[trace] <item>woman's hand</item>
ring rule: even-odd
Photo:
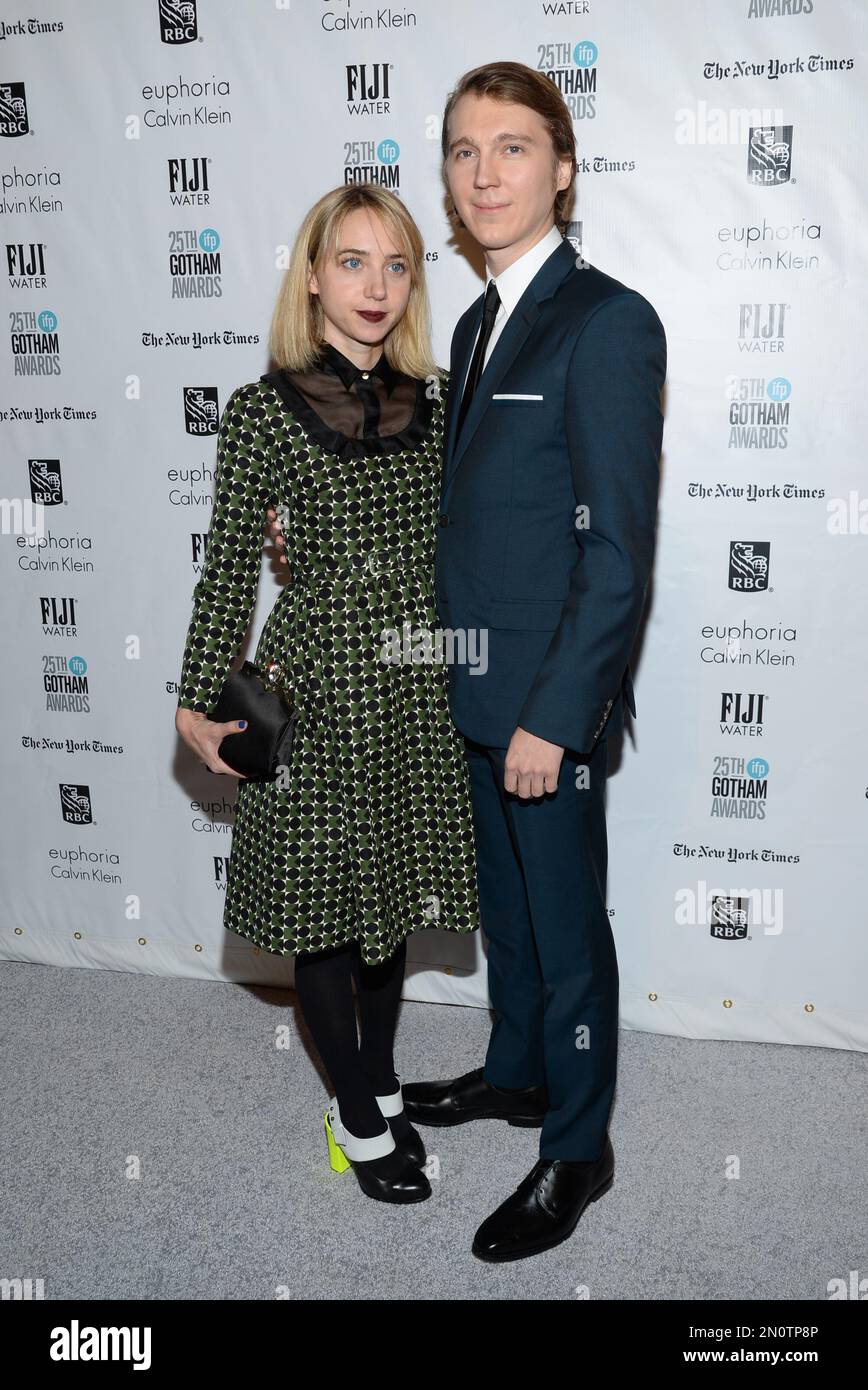
[[[269,518],[268,533],[274,543],[280,552],[279,557],[280,562],[289,565],[285,551],[285,542],[280,521],[274,508],[268,507],[265,514]]]
[[[225,722],[217,722],[210,719],[204,713],[179,706],[176,710],[175,721],[176,729],[184,741],[212,772],[246,779],[246,775],[228,766],[219,756],[218,749],[223,737],[239,732],[246,726],[244,721],[236,720]]]

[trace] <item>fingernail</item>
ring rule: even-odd
[[[247,727],[247,720],[238,720],[238,727],[243,729]]]

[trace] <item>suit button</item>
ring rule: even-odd
[[[439,516],[439,523],[441,527],[447,527],[450,523],[450,519],[448,515],[444,513]]]

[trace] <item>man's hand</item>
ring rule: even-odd
[[[285,551],[285,542],[280,521],[274,509],[270,507],[266,509],[266,515],[269,519],[269,523],[267,529],[270,537],[280,552],[279,557],[280,562],[289,565]]]
[[[511,738],[505,760],[504,787],[507,792],[513,792],[524,798],[539,796],[548,791],[557,791],[559,771],[564,751],[563,747],[543,739],[517,726]]]

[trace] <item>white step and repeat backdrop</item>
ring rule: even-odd
[[[648,296],[668,330],[669,366],[657,567],[635,664],[638,717],[611,767],[609,905],[619,952],[623,1024],[666,1033],[868,1049],[868,736],[866,732],[868,495],[865,330],[866,5],[860,0],[565,0],[197,0],[50,0],[36,11],[8,0],[0,26],[0,206],[5,253],[0,415],[3,467],[4,755],[2,955],[10,959],[252,982],[289,982],[293,966],[222,930],[235,781],[205,773],[178,739],[173,725],[181,652],[210,516],[217,422],[230,391],[268,369],[265,338],[288,247],[305,209],[330,186],[370,178],[401,194],[426,240],[438,360],[447,364],[452,324],[482,287],[477,273],[451,242],[439,172],[439,123],[445,95],[463,70],[490,59],[514,58],[546,72],[573,111],[580,161],[573,239],[588,260]],[[431,930],[413,938],[406,997],[486,1005],[483,942]],[[277,593],[278,571],[267,554],[247,656]]]

